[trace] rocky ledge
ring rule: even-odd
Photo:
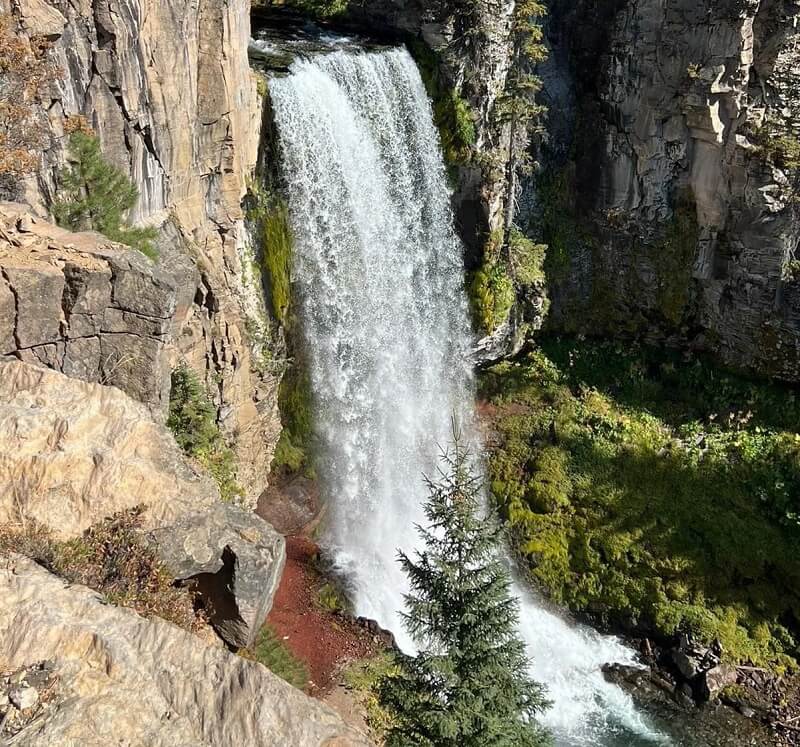
[[[332,711],[288,685],[261,665],[204,643],[197,637],[159,619],[145,620],[132,611],[111,606],[90,589],[69,586],[27,558],[13,555],[0,567],[0,651],[7,666],[18,670],[34,663],[47,662],[48,705],[14,737],[14,744],[27,747],[74,744],[90,747],[116,743],[122,733],[126,743],[168,747],[179,745],[247,745],[254,747],[321,745],[328,747],[366,746],[368,741],[344,725]],[[21,680],[13,695],[22,714],[36,707],[30,682],[23,686]]]

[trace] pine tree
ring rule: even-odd
[[[406,596],[405,626],[420,649],[418,655],[397,654],[397,673],[381,682],[379,698],[394,722],[387,735],[387,745],[420,745],[426,747],[533,747],[550,743],[547,734],[537,723],[536,716],[548,706],[542,687],[530,678],[524,644],[517,635],[518,601],[510,593],[510,576],[500,556],[501,531],[497,522],[480,511],[480,481],[471,466],[470,458],[454,428],[454,445],[442,454],[437,480],[426,480],[430,495],[425,507],[428,527],[417,527],[425,548],[412,559],[400,552],[398,558],[410,581],[411,592]]]
[[[62,171],[59,181],[59,198],[53,206],[53,213],[58,224],[74,231],[87,230],[98,231],[113,241],[126,244],[155,259],[155,251],[152,244],[156,234],[153,228],[130,228],[124,219],[125,214],[135,203],[138,196],[138,189],[123,172],[105,160],[97,137],[83,130],[77,130],[70,135],[70,164]]]

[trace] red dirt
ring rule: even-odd
[[[285,569],[267,621],[295,656],[307,665],[311,681],[307,689],[311,695],[321,696],[335,684],[336,675],[347,662],[370,655],[381,647],[372,634],[353,620],[321,608],[318,602],[318,591],[326,582],[316,569],[314,561],[319,549],[310,539],[290,535],[287,540],[287,557]]]

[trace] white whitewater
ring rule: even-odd
[[[439,444],[447,444],[453,413],[470,432],[475,390],[468,355],[472,342],[463,283],[462,248],[454,232],[446,177],[429,101],[415,65],[404,48],[375,52],[340,51],[293,63],[290,75],[269,82],[281,146],[282,166],[295,241],[293,267],[313,394],[320,451],[316,468],[330,511],[325,544],[351,583],[357,612],[394,631],[401,646],[410,647],[398,617],[407,583],[395,560],[398,547],[410,551],[418,543],[413,523],[423,521],[421,506],[426,496],[421,476],[434,470]],[[531,650],[534,677],[547,684],[554,705],[544,719],[564,745],[645,744],[652,734],[624,692],[604,681],[599,668],[608,661],[633,662],[632,653],[614,639],[568,625],[518,589],[522,598],[521,631]]]

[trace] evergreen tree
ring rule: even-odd
[[[530,678],[524,644],[517,635],[518,602],[510,593],[510,576],[500,556],[501,531],[497,522],[480,511],[481,486],[455,428],[453,447],[443,452],[437,480],[426,479],[430,494],[425,509],[428,527],[417,527],[425,548],[413,560],[401,552],[398,558],[410,580],[411,592],[406,597],[405,626],[421,650],[416,656],[397,654],[397,672],[381,682],[380,700],[394,722],[387,735],[387,745],[418,745],[426,747],[529,747],[549,744],[549,738],[535,718],[548,705],[541,686]]]
[[[138,190],[131,180],[120,170],[105,160],[97,137],[82,129],[70,134],[70,163],[61,173],[59,181],[59,199],[53,206],[53,213],[58,224],[75,231],[86,230],[98,231],[113,241],[126,244],[155,259],[155,251],[151,243],[157,234],[153,228],[129,228],[124,219],[124,215],[135,203],[138,196]]]

